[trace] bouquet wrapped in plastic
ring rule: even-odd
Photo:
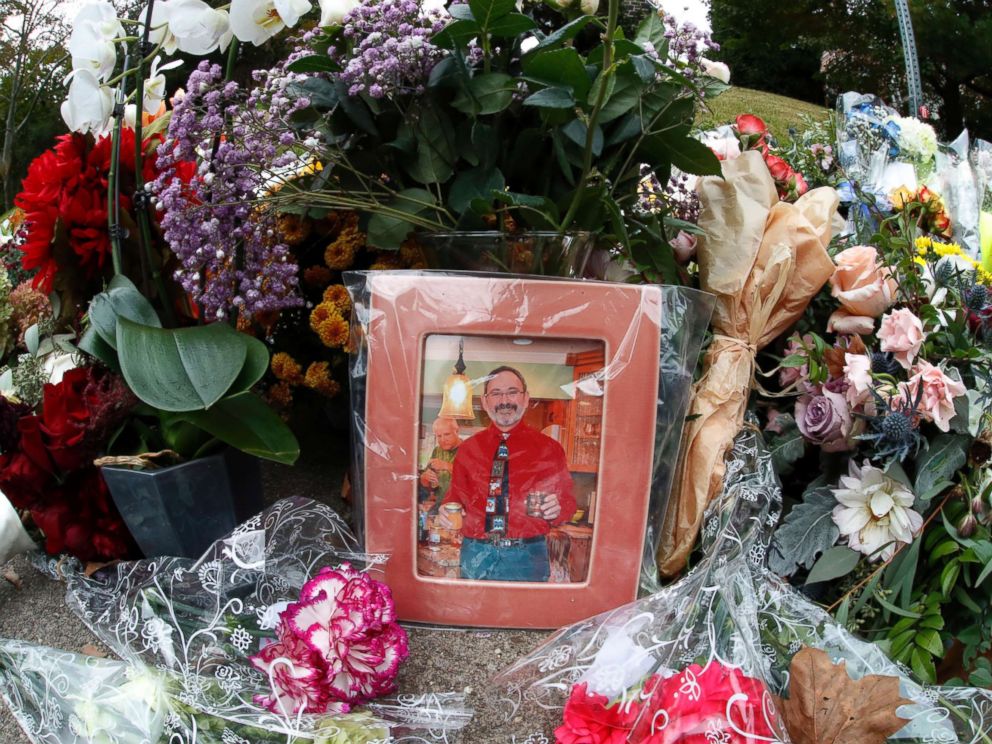
[[[724,492],[707,510],[703,540],[704,558],[686,577],[652,596],[564,629],[493,679],[493,688],[507,718],[506,741],[615,742],[754,744],[758,742],[963,742],[988,744],[992,721],[992,692],[973,688],[925,687],[916,683],[905,669],[889,661],[878,647],[856,639],[818,607],[766,570],[765,561],[771,532],[778,519],[782,499],[769,454],[754,429],[742,431],[728,460]]]
[[[970,155],[970,159],[976,180],[979,215],[979,228],[981,259],[983,267],[988,271],[992,271],[992,143],[979,139],[974,142]]]
[[[461,695],[387,696],[395,691],[398,665],[408,654],[406,634],[397,624],[389,588],[372,578],[386,557],[358,553],[354,537],[333,510],[305,498],[283,499],[214,544],[199,560],[163,558],[116,564],[89,577],[69,566],[67,604],[122,661],[94,659],[14,641],[0,643],[0,671],[4,696],[28,735],[38,742],[182,742],[186,744],[311,741],[323,742],[434,741],[465,725],[470,716]]]

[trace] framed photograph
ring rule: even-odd
[[[635,599],[647,519],[656,427],[662,301],[658,287],[532,278],[402,272],[369,272],[356,306],[366,342],[354,368],[358,374],[356,510],[367,552],[391,554],[385,571],[402,620],[479,627],[555,628]]]

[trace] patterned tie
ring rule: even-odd
[[[509,507],[509,471],[507,438],[509,433],[504,433],[494,456],[489,485],[489,490],[486,502],[486,516],[485,525],[487,536],[494,541],[505,537],[507,530],[507,518]]]

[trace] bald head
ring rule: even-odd
[[[432,428],[437,444],[442,450],[449,451],[455,449],[460,442],[459,435],[459,426],[456,420],[448,417],[439,417],[433,423]]]

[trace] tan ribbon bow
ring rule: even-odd
[[[722,164],[723,178],[701,178],[697,190],[703,203],[699,225],[705,232],[697,246],[701,288],[718,296],[713,318],[714,337],[704,360],[704,374],[694,387],[678,470],[659,545],[658,562],[662,575],[671,576],[683,569],[700,529],[705,508],[721,488],[725,470],[724,458],[742,424],[754,375],[756,353],[795,322],[835,269],[826,249],[839,200],[833,188],[812,189],[794,204],[780,202],[772,179],[759,152],[750,151]]]

